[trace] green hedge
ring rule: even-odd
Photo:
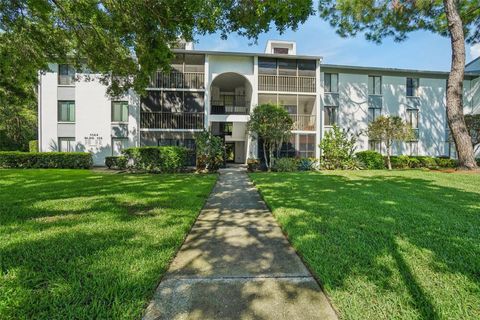
[[[21,152],[13,151],[11,152],[0,152],[0,168],[59,168],[82,169],[87,169],[91,168],[93,164],[91,153],[75,152]]]
[[[457,160],[443,157],[439,157],[417,156],[411,156],[401,155],[399,156],[391,156],[391,162],[393,168],[401,169],[414,168],[428,168],[432,169],[439,168],[455,168],[457,165]]]
[[[29,142],[29,152],[38,152],[38,140],[32,140],[30,141]]]
[[[161,147],[137,147],[124,149],[122,152],[126,158],[130,169],[132,169],[149,172],[180,172],[185,166],[187,155],[187,149],[182,147],[170,146],[163,146]]]
[[[109,157],[105,157],[105,165],[106,165],[108,169],[116,169],[123,170],[127,168],[128,159],[124,156],[107,156]]]
[[[362,151],[355,154],[356,158],[362,163],[365,169],[383,169],[385,168],[385,164],[383,156],[379,153],[375,151],[369,150],[365,151]]]

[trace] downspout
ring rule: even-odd
[[[38,137],[37,142],[38,146],[38,150],[39,152],[43,152],[42,147],[42,100],[42,78],[40,70],[38,73],[38,85],[37,106],[37,115]]]

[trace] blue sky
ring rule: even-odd
[[[397,44],[391,39],[386,39],[379,45],[369,42],[361,34],[354,38],[342,38],[337,35],[332,27],[317,16],[313,16],[295,32],[290,30],[281,35],[275,31],[260,35],[257,44],[249,45],[252,41],[234,34],[230,35],[227,40],[221,40],[218,34],[209,35],[198,38],[194,48],[201,50],[250,52],[263,52],[268,39],[292,40],[297,42],[297,54],[318,55],[324,58],[324,63],[333,64],[342,64],[364,66],[387,67],[427,70],[449,71],[451,56],[450,42],[448,38],[444,38],[429,32],[422,31],[411,33],[406,41]],[[473,47],[466,45],[467,63],[480,55],[480,45]]]

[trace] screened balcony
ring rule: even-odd
[[[204,89],[205,87],[204,75],[205,61],[205,56],[200,54],[191,54],[177,53],[171,63],[171,70],[166,72],[160,70],[154,73],[151,77],[149,88],[183,89]]]
[[[218,99],[212,99],[211,104],[211,114],[249,114],[250,101],[248,101],[244,95],[225,94],[221,94]]]
[[[316,93],[316,60],[310,60],[284,59],[268,58],[259,58],[259,64],[258,89],[261,91],[297,92]]]
[[[196,112],[174,112],[176,113],[168,112],[141,112],[141,128],[152,129],[183,129],[187,130],[196,129],[204,129],[204,113]]]
[[[250,111],[250,107],[252,91],[252,88],[249,81],[243,76],[239,74],[227,72],[219,75],[213,81],[211,87],[211,114],[216,115],[231,114],[248,115]]]

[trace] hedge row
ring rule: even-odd
[[[0,152],[0,168],[59,168],[82,169],[87,169],[91,168],[93,164],[91,153],[75,152],[25,152],[9,151],[7,152]]]
[[[418,156],[412,156],[401,155],[397,156],[391,156],[392,167],[397,169],[416,168],[455,168],[457,165],[457,161],[453,159],[440,157]],[[386,166],[386,158],[379,153],[374,151],[364,151],[356,153],[356,157],[363,165],[365,169],[384,169]]]
[[[108,156],[106,157],[105,158],[105,164],[108,169],[113,169],[124,170],[127,168],[128,160],[125,156]]]
[[[182,147],[170,146],[164,146],[160,147],[137,147],[124,149],[122,152],[130,169],[149,172],[180,172],[185,166],[187,155],[187,149]],[[118,158],[115,163],[118,165]]]

